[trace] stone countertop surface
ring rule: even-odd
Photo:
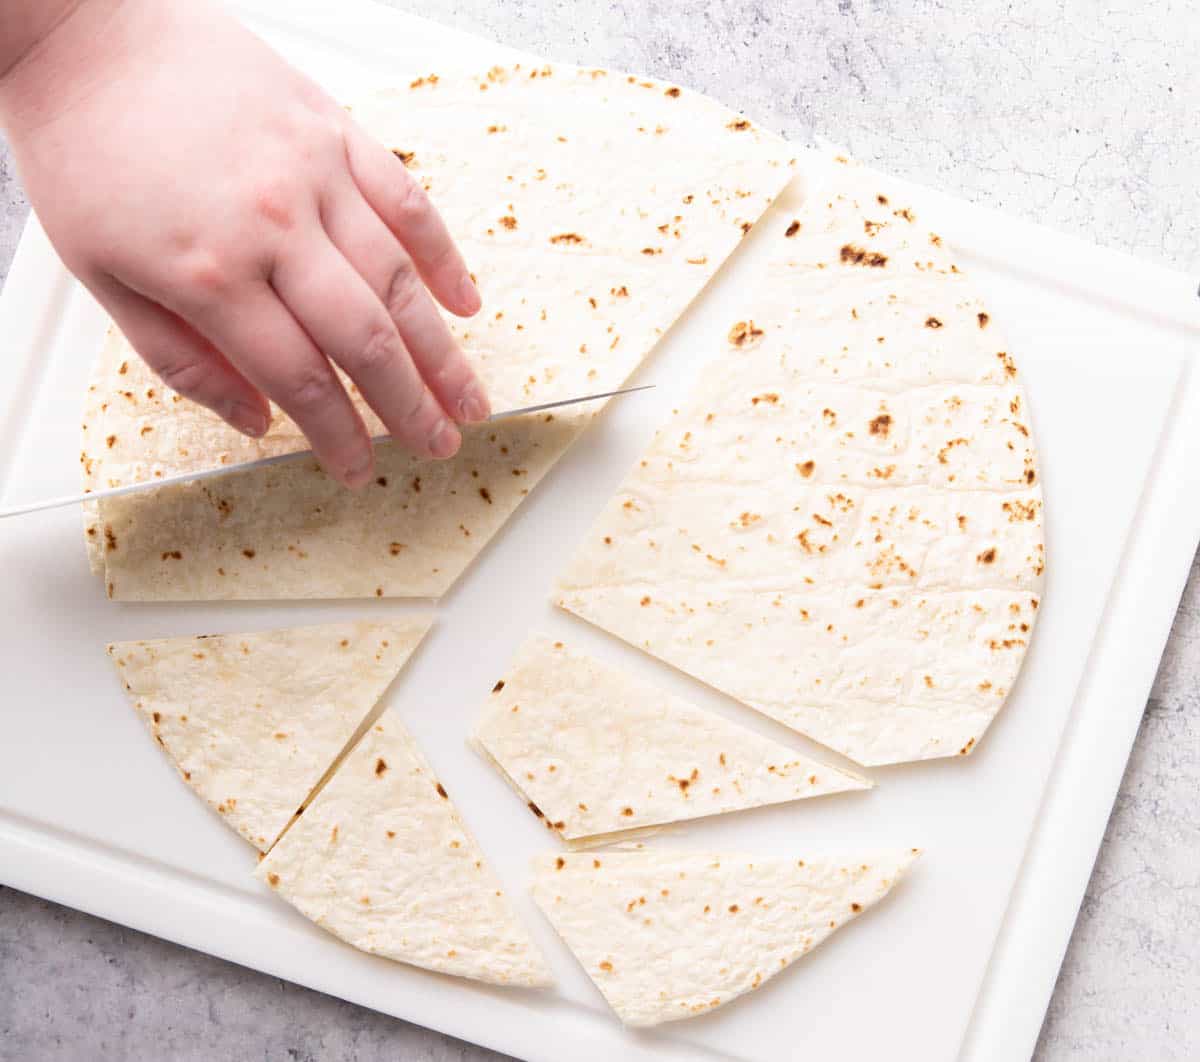
[[[709,0],[703,6],[645,0],[425,0],[422,14],[552,58],[645,72],[699,89],[802,142],[819,132],[881,168],[1153,261],[1200,274],[1200,24],[1191,0],[850,0]],[[339,1059],[483,1060],[502,1056],[8,889],[0,888],[0,1060]],[[1184,1060],[1200,1057],[1200,720],[1200,567],[1193,568],[1036,1050],[1040,1062],[1064,1059]],[[0,267],[6,272],[28,208],[6,147],[0,155]]]

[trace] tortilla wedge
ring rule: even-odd
[[[311,794],[428,631],[433,618],[422,616],[381,622],[357,622],[259,632],[117,643],[107,647],[129,696],[153,736],[186,781],[232,828],[265,853]]]

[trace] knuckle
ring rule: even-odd
[[[193,397],[203,392],[206,383],[210,375],[209,368],[203,360],[188,357],[178,356],[161,361],[155,368],[162,382],[172,390],[187,397]]]
[[[190,298],[204,303],[223,298],[229,294],[234,285],[235,270],[226,257],[211,249],[196,249],[182,256],[179,265],[179,277],[180,285]]]
[[[388,285],[384,300],[387,308],[393,319],[402,318],[412,311],[424,294],[424,290],[411,261],[404,261],[396,268]]]
[[[333,398],[336,381],[330,370],[312,367],[298,373],[285,385],[285,397],[288,404],[302,412],[317,409],[327,404]]]
[[[400,354],[400,339],[394,327],[389,320],[387,323],[377,322],[371,326],[366,337],[352,357],[355,370],[368,375],[381,373],[394,363]]]
[[[398,182],[393,194],[392,209],[394,221],[401,228],[424,218],[431,208],[429,198],[420,184],[410,176],[406,175]]]
[[[287,179],[275,179],[258,184],[251,193],[250,208],[253,215],[260,223],[264,222],[271,227],[286,231],[292,229],[297,222],[299,196],[291,181]]]

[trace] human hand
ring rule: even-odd
[[[455,423],[481,421],[489,412],[487,398],[432,299],[462,317],[479,311],[480,297],[440,216],[401,162],[356,126],[343,109],[223,11],[201,2],[163,3],[159,0],[65,0],[62,17],[0,76],[0,109],[31,201],[63,261],[97,297],[144,359],[172,389],[208,407],[247,435],[259,436],[269,427],[269,396],[296,421],[329,474],[354,488],[370,481],[374,464],[367,431],[331,366],[342,367],[397,441],[419,455],[446,458],[462,443]]]

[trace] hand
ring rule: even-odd
[[[478,312],[481,299],[449,234],[423,190],[391,152],[367,136],[336,103],[226,14],[197,0],[167,3],[157,0],[58,0],[62,15],[16,57],[0,79],[0,108],[30,199],[62,259],[107,309],[140,354],[172,389],[210,408],[247,435],[259,436],[269,428],[269,396],[296,421],[329,474],[355,488],[370,480],[374,463],[368,433],[330,364],[340,365],[397,440],[420,456],[451,457],[462,441],[455,422],[482,421],[489,413],[487,398],[432,299],[462,317]],[[20,9],[44,0],[4,0]]]

